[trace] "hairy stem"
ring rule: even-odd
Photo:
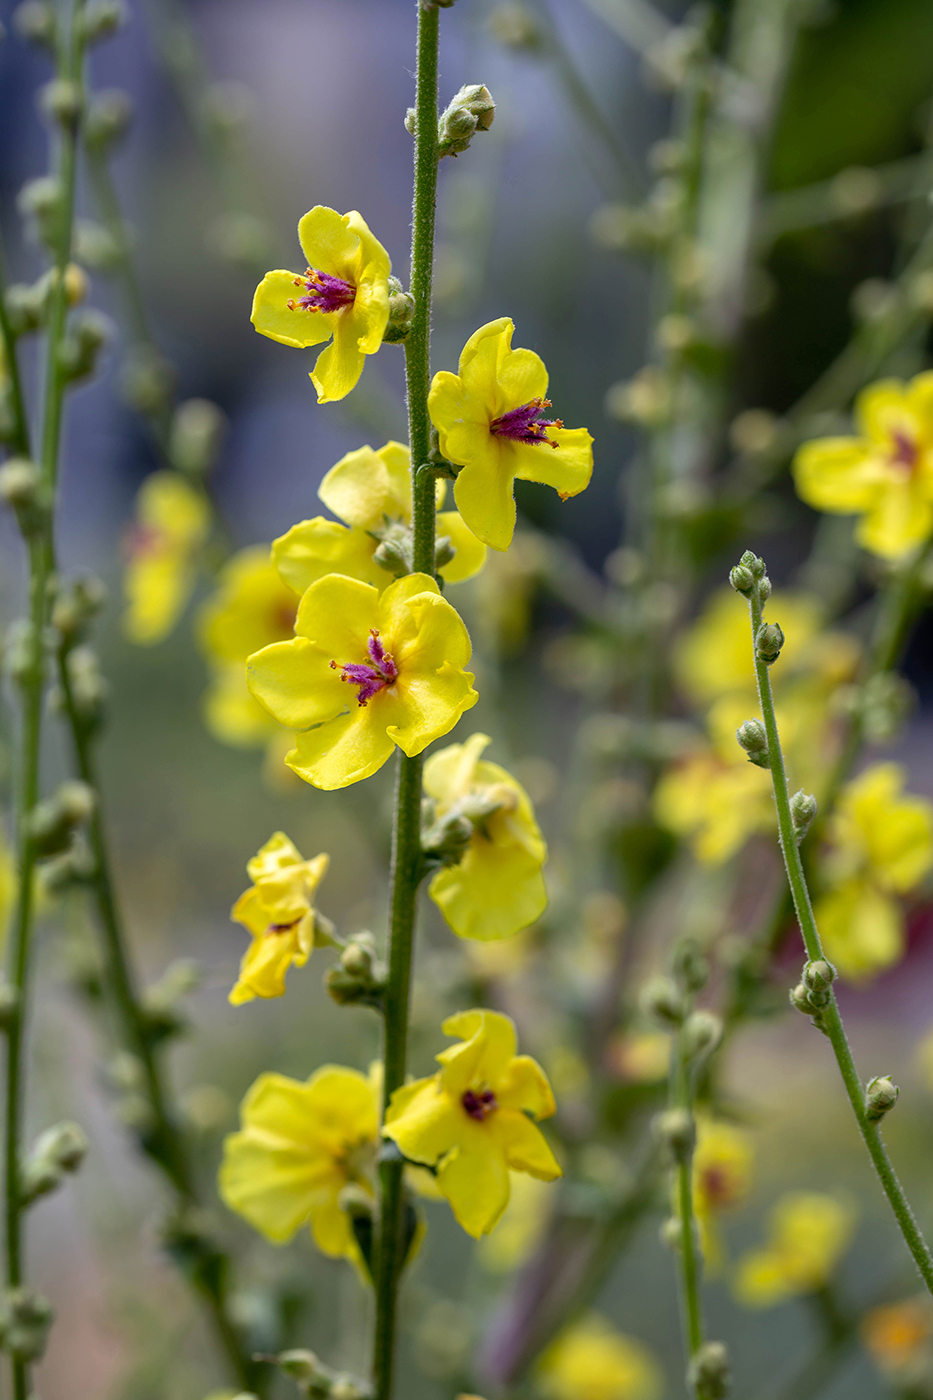
[[[410,289],[414,300],[412,327],[405,344],[408,415],[412,467],[414,571],[435,575],[435,489],[433,472],[429,469],[430,425],[427,400],[430,383],[430,330],[437,172],[438,74],[438,9],[419,4],[418,15],[412,252]],[[393,1093],[404,1084],[406,1070],[411,969],[417,893],[421,875],[420,817],[422,760],[399,753],[392,858],[387,987],[384,1000],[384,1112]],[[393,1387],[397,1293],[405,1256],[403,1163],[387,1151],[389,1159],[380,1163],[380,1223],[375,1262],[376,1317],[373,1366],[377,1400],[390,1400]]]

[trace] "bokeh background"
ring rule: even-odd
[[[296,221],[315,202],[362,212],[404,279],[409,230],[411,141],[401,122],[412,95],[413,15],[410,0],[131,0],[128,26],[91,56],[92,85],[129,90],[137,116],[115,166],[155,340],[178,369],[180,396],[214,399],[230,420],[212,486],[234,544],[264,543],[316,510],[316,485],[344,451],[404,435],[401,351],[390,347],[368,363],[360,388],[339,406],[316,407],[305,356],[258,337],[248,322],[255,275],[230,259],[230,209],[256,217],[273,266],[299,266]],[[132,647],[120,631],[122,541],[138,485],[157,463],[145,430],[122,396],[119,329],[94,380],[68,400],[59,550],[66,570],[94,569],[109,585],[100,649],[112,690],[103,756],[108,812],[135,953],[151,980],[175,957],[196,958],[203,972],[172,1067],[210,1175],[242,1094],[263,1068],[303,1077],[328,1060],[364,1068],[378,1050],[375,1017],[328,1002],[315,964],[291,978],[286,999],[232,1010],[225,1002],[243,943],[227,912],[245,884],[244,864],[274,829],[285,829],[305,854],[332,854],[320,907],[344,929],[384,927],[391,788],[390,772],[336,795],[267,781],[259,753],[224,748],[205,731],[200,706],[208,677],[190,625],[209,580],[172,636],[153,648]],[[570,425],[589,424],[597,443],[593,486],[571,503],[519,482],[519,506],[536,528],[566,539],[597,572],[620,543],[622,485],[638,439],[606,412],[606,392],[645,363],[651,278],[640,258],[601,246],[592,219],[608,201],[633,196],[607,143],[567,100],[567,63],[591,92],[600,119],[637,174],[668,127],[672,98],[647,76],[641,54],[585,0],[528,5],[554,28],[562,59],[504,45],[501,9],[486,0],[461,0],[443,16],[442,94],[484,81],[499,104],[494,128],[441,170],[434,365],[452,367],[465,337],[483,321],[506,313],[549,366],[555,411]],[[221,1383],[199,1317],[156,1240],[160,1188],[113,1121],[101,1038],[70,985],[88,927],[80,900],[47,906],[42,923],[31,1079],[33,1128],[67,1115],[88,1127],[93,1146],[82,1175],[30,1217],[33,1274],[59,1313],[37,1382],[42,1400],[198,1400]],[[927,0],[844,0],[814,6],[796,47],[770,164],[770,195],[921,155],[933,115],[933,53]],[[766,1210],[786,1187],[841,1191],[857,1204],[859,1226],[839,1284],[853,1308],[910,1294],[911,1273],[869,1176],[828,1054],[784,1018],[743,1033],[731,1049],[728,1078],[757,1145],[754,1190],[724,1228],[729,1257],[761,1237]],[[774,240],[756,284],[730,385],[734,408],[788,409],[848,338],[857,288],[894,270],[904,206],[839,198],[829,218]],[[568,683],[561,643],[572,618],[544,594],[530,599],[527,623],[502,661],[494,605],[479,586],[458,595],[477,641],[480,704],[471,717],[533,792],[551,849],[555,892],[580,849],[568,752],[586,705],[585,683]],[[508,1277],[473,1249],[442,1206],[429,1206],[430,1238],[405,1295],[407,1400],[448,1400],[489,1335]],[[933,1220],[933,1078],[916,1053],[933,1020],[933,922],[920,911],[906,962],[844,1003],[860,1063],[895,1072],[912,1107],[891,1122],[890,1144],[927,1223]],[[321,1348],[334,1363],[361,1369],[368,1308],[350,1268],[315,1255],[307,1236],[274,1250],[216,1205],[222,1230],[246,1260],[240,1311],[263,1349],[273,1297],[290,1299],[291,1343]],[[10,33],[0,46],[0,214],[16,280],[34,280],[44,265],[15,212],[21,184],[45,170],[47,134],[35,109],[35,88],[49,77],[46,57]],[[754,1314],[735,1304],[724,1268],[709,1286],[710,1328],[733,1348],[737,1395],[768,1400],[814,1344],[818,1329],[806,1301]],[[609,1282],[599,1310],[656,1353],[673,1397],[682,1389],[674,1271],[651,1216]],[[490,966],[456,943],[429,908],[424,919],[415,1002],[414,1071],[429,1073],[443,1010],[489,988]],[[761,499],[756,526],[777,577],[793,578],[814,527],[784,472]],[[906,667],[922,701],[900,746],[914,790],[932,796],[930,627],[919,626]],[[559,989],[506,981],[505,1004],[538,1008],[530,1045],[559,1079],[561,1042],[581,965]],[[870,1400],[891,1391],[871,1360],[854,1344],[821,1393]],[[232,166],[210,160],[188,117],[207,101],[238,117]],[[8,623],[22,608],[23,562],[14,528],[0,520],[0,610]],[[184,104],[167,68],[183,19],[201,52]],[[92,270],[92,300],[121,324],[121,303],[109,278]],[[65,771],[64,741],[51,740],[47,776]],[[708,570],[712,588],[736,551],[730,544]],[[618,3],[637,39],[640,6]]]

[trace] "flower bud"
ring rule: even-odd
[[[40,110],[47,119],[58,124],[64,128],[72,131],[76,129],[82,110],[82,93],[80,87],[74,82],[67,79],[57,78],[41,87],[39,94]]]
[[[440,570],[453,561],[456,556],[456,549],[453,545],[449,536],[438,536],[435,542],[435,569]]]
[[[88,44],[100,41],[114,34],[127,22],[128,12],[122,0],[87,0],[77,18],[78,31],[84,42]]]
[[[111,271],[118,266],[123,254],[123,250],[119,241],[110,230],[95,221],[87,219],[75,220],[73,244],[75,255],[82,264],[95,269]]]
[[[74,380],[85,377],[94,371],[99,350],[112,335],[113,325],[109,318],[94,309],[90,308],[75,315],[59,346],[58,359],[63,372],[69,379]]]
[[[293,1349],[281,1353],[276,1359],[278,1365],[285,1375],[304,1385],[326,1383],[329,1390],[330,1372],[312,1351],[304,1349]]]
[[[390,277],[388,281],[389,291],[389,317],[383,339],[385,343],[398,343],[405,340],[410,332],[414,305],[414,299],[411,294],[403,290],[401,282],[396,277]]]
[[[17,1362],[26,1363],[38,1360],[44,1353],[48,1335],[54,1316],[54,1312],[49,1302],[35,1290],[24,1286],[4,1290],[0,1295],[0,1347]]]
[[[802,789],[792,795],[790,799],[790,810],[798,844],[803,840],[817,813],[817,800],[812,794],[805,794]]]
[[[49,1128],[37,1138],[21,1170],[20,1193],[21,1204],[25,1206],[56,1189],[66,1175],[77,1171],[86,1155],[89,1145],[86,1135],[78,1124],[66,1121]]]
[[[676,1216],[668,1216],[659,1227],[659,1237],[661,1244],[672,1250],[677,1250],[681,1247],[682,1239],[681,1220]]]
[[[732,586],[737,592],[747,596],[754,588],[754,577],[749,569],[741,565],[737,565],[730,570],[729,579]]]
[[[479,83],[462,86],[438,120],[438,157],[455,156],[467,150],[474,134],[490,129],[495,113],[495,102],[487,88]]]
[[[23,618],[15,620],[10,626],[5,639],[3,655],[3,670],[16,684],[22,684],[33,669],[41,663],[42,653],[41,639],[29,620]]]
[[[136,347],[127,355],[121,374],[121,388],[125,401],[137,411],[144,414],[158,413],[169,405],[175,389],[175,372],[171,364],[157,352],[144,347]]]
[[[789,991],[789,999],[792,1006],[803,1014],[812,1015],[815,1009],[806,986],[801,982]]]
[[[877,1122],[895,1106],[899,1096],[899,1087],[893,1083],[890,1077],[885,1075],[872,1079],[869,1083],[866,1090],[865,1106],[869,1122]]]
[[[90,647],[76,647],[68,653],[66,662],[72,693],[72,699],[78,717],[87,729],[96,729],[102,721],[109,692],[108,684],[101,674],[97,654]]]
[[[695,1061],[700,1060],[710,1054],[720,1042],[723,1031],[722,1020],[712,1012],[703,1009],[692,1012],[686,1019],[681,1032],[683,1050],[688,1058]]]
[[[28,830],[29,838],[40,856],[53,855],[66,849],[76,828],[90,818],[95,806],[94,790],[85,783],[76,780],[61,784],[55,793],[34,807],[28,818]]]
[[[384,990],[387,971],[384,964],[377,959],[375,941],[371,933],[364,931],[352,936],[342,950],[338,964],[330,968],[325,975],[325,986],[330,996],[339,1004],[369,1005],[378,1009]]]
[[[53,49],[56,41],[56,17],[54,7],[46,0],[24,0],[13,13],[13,25],[19,35],[26,40]]]
[[[688,993],[695,993],[705,986],[709,976],[709,964],[697,940],[691,937],[684,937],[676,944],[672,954],[671,964],[674,977],[679,985]]]
[[[87,575],[75,579],[60,589],[52,608],[51,625],[59,634],[64,643],[71,645],[82,637],[88,624],[100,611],[106,600],[106,589],[101,580],[93,575]]]
[[[214,466],[227,425],[226,415],[214,402],[203,398],[192,398],[179,405],[172,420],[169,451],[172,462],[176,469],[195,478],[204,478]]]
[[[44,500],[45,495],[40,470],[33,462],[23,458],[10,458],[0,469],[0,502],[14,510],[22,532],[27,537],[36,533],[45,523],[47,516]]]
[[[675,982],[670,977],[660,976],[651,979],[642,989],[639,998],[640,1008],[649,1016],[667,1026],[679,1026],[687,1013],[683,997]]]
[[[120,89],[103,89],[94,94],[86,110],[83,133],[85,143],[93,150],[101,152],[115,144],[125,136],[133,118],[134,108],[132,99],[128,93]]]
[[[836,975],[835,970],[831,964],[823,958],[806,963],[803,970],[802,982],[811,1007],[821,1007],[827,1005],[830,999],[832,985]]]
[[[763,723],[758,718],[753,718],[742,723],[736,731],[736,738],[741,748],[746,752],[749,762],[762,768],[769,768],[770,760],[766,734]]]
[[[27,182],[21,189],[17,198],[17,206],[21,215],[34,221],[36,233],[43,242],[53,243],[57,235],[59,218],[61,212],[63,191],[60,180],[55,176],[48,175],[36,178]]]
[[[653,1124],[655,1135],[675,1163],[682,1164],[689,1160],[695,1146],[696,1132],[694,1120],[690,1112],[683,1108],[674,1108],[657,1115]]]
[[[784,635],[779,625],[775,623],[764,623],[759,628],[755,638],[755,648],[757,657],[770,666],[779,656],[784,643]]]
[[[688,1384],[693,1390],[698,1400],[723,1400],[728,1393],[730,1382],[730,1370],[729,1355],[726,1347],[722,1342],[710,1341],[703,1344],[694,1354],[689,1364],[687,1375]]]
[[[378,532],[380,541],[374,553],[373,557],[378,566],[398,577],[404,576],[412,572],[412,536],[410,528],[400,523],[388,526],[382,531]]]

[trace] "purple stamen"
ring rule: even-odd
[[[916,466],[919,453],[917,441],[901,430],[895,430],[892,434],[895,446],[895,450],[890,458],[893,465],[906,468],[909,473]]]
[[[287,932],[293,929],[301,920],[297,919],[289,923],[273,923],[268,926],[266,930],[266,934],[278,934]]]
[[[339,311],[353,304],[356,296],[356,288],[347,280],[308,267],[305,276],[294,278],[295,286],[305,285],[306,294],[296,299],[289,299],[287,303],[290,310],[300,309],[328,313]]]
[[[467,1114],[472,1118],[481,1122],[499,1107],[494,1094],[488,1089],[477,1094],[468,1089],[462,1096],[461,1102]]]
[[[382,689],[397,679],[398,672],[393,658],[380,643],[378,630],[372,628],[367,646],[371,664],[361,663],[344,663],[340,665],[342,680],[358,686],[358,705],[363,706]],[[338,663],[332,659],[330,666],[334,669],[338,669]]]
[[[540,397],[507,412],[489,423],[491,433],[514,441],[533,445],[542,442],[556,448],[559,444],[548,437],[546,429],[552,426],[559,428],[563,427],[562,420],[549,420],[539,417],[543,408],[550,406],[551,401]]]

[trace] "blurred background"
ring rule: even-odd
[[[406,279],[412,148],[402,120],[412,97],[414,13],[409,0],[130,0],[130,23],[91,55],[91,85],[129,91],[136,119],[114,162],[115,189],[134,231],[134,259],[154,341],[176,370],[178,397],[212,399],[229,421],[210,486],[231,547],[266,543],[318,509],[316,486],[345,451],[405,435],[401,351],[391,345],[368,363],[359,389],[340,405],[318,408],[307,376],[311,359],[255,335],[248,318],[253,288],[265,267],[301,267],[296,221],[314,203],[359,209]],[[116,327],[97,375],[68,400],[59,541],[63,568],[100,573],[110,592],[99,643],[112,694],[102,754],[109,821],[135,954],[148,981],[179,957],[198,961],[202,982],[185,1004],[190,1028],[172,1053],[172,1069],[208,1181],[244,1091],[264,1068],[304,1078],[325,1061],[365,1068],[378,1050],[376,1017],[328,1001],[316,961],[291,977],[286,998],[232,1010],[226,1001],[245,939],[227,913],[246,883],[244,862],[279,828],[307,855],[332,855],[319,907],[343,929],[384,929],[391,773],[333,795],[287,780],[259,749],[222,746],[202,721],[208,671],[190,624],[213,585],[205,573],[179,626],[155,646],[133,646],[121,629],[121,581],[136,490],[159,461],[128,397],[126,311],[114,278],[87,260],[92,300]],[[519,505],[537,540],[558,539],[600,577],[621,542],[626,475],[638,449],[637,429],[613,416],[619,392],[649,358],[653,290],[648,262],[612,230],[618,201],[638,202],[652,178],[649,153],[669,130],[673,98],[644,58],[657,12],[677,23],[685,10],[602,0],[461,0],[442,16],[442,101],[465,82],[485,82],[498,103],[494,128],[441,170],[433,365],[454,368],[463,341],[482,322],[505,313],[549,367],[555,413],[595,434],[593,486],[571,502],[518,482]],[[933,112],[933,50],[927,0],[831,0],[809,6],[794,47],[767,168],[760,264],[749,282],[740,339],[726,380],[727,422],[749,407],[785,414],[845,344],[871,296],[897,272],[905,220],[924,218],[923,202],[902,197],[923,177]],[[36,1384],[43,1400],[200,1400],[223,1383],[194,1305],[157,1243],[160,1187],[114,1120],[103,1038],[74,990],[89,933],[83,901],[48,899],[42,921],[30,1104],[33,1129],[64,1115],[83,1122],[93,1142],[85,1170],[30,1217],[32,1272],[59,1314]],[[426,902],[415,995],[414,1072],[430,1073],[442,1013],[473,995],[508,1008],[569,1103],[586,1096],[570,1031],[590,974],[586,950],[615,913],[601,868],[569,916],[560,896],[588,841],[568,754],[602,676],[565,644],[575,618],[519,554],[455,596],[473,631],[481,702],[469,719],[532,792],[551,849],[550,886],[564,923],[546,959],[459,944]],[[755,1154],[751,1185],[722,1225],[721,1262],[708,1287],[711,1334],[729,1338],[739,1396],[770,1400],[820,1343],[825,1296],[751,1312],[734,1300],[729,1263],[765,1235],[768,1210],[783,1190],[830,1191],[852,1206],[853,1242],[838,1270],[836,1303],[851,1314],[912,1295],[911,1271],[866,1167],[830,1058],[785,1017],[756,1023],[729,1046],[726,1083]],[[428,1205],[429,1237],[404,1297],[406,1400],[443,1400],[483,1381],[473,1368],[496,1327],[522,1243],[503,1259],[469,1244],[443,1205]],[[933,919],[919,902],[906,960],[844,1003],[860,1065],[896,1074],[911,1108],[891,1122],[890,1145],[927,1225],[933,1222],[933,1070],[919,1051],[933,1023]],[[350,1268],[317,1255],[306,1234],[277,1250],[215,1203],[218,1224],[244,1261],[236,1305],[259,1350],[290,1344],[321,1348],[334,1364],[363,1369],[368,1302]],[[16,35],[2,6],[8,34],[0,46],[0,213],[14,281],[34,281],[45,265],[16,211],[20,187],[47,168],[47,137],[34,97],[49,75],[48,57]],[[599,1312],[654,1353],[670,1397],[683,1393],[674,1270],[649,1213],[598,1299]],[[776,581],[790,581],[807,554],[815,523],[782,469],[755,497],[753,512],[704,552],[698,596],[718,585],[741,548],[766,546]],[[922,701],[898,747],[914,791],[933,798],[930,626],[919,626],[905,668]],[[815,1394],[864,1400],[891,1393],[891,1381],[849,1329]],[[7,624],[22,610],[24,561],[12,522],[0,519],[0,609]],[[66,748],[52,726],[48,778],[66,771]],[[925,327],[911,342],[908,373],[922,356]],[[729,4],[712,5],[713,25],[728,25]],[[290,1336],[274,1335],[273,1312],[289,1318]],[[85,181],[79,214],[94,212]]]

